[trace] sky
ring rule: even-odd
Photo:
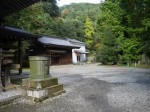
[[[101,0],[57,0],[57,5],[60,6],[67,5],[71,3],[100,3]]]

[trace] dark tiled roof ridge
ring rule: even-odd
[[[64,37],[53,35],[40,34],[38,35],[41,35],[43,37],[53,38],[65,40],[67,39]]]
[[[1,25],[2,28],[8,27],[12,28],[16,28],[24,30],[24,28],[22,27],[10,25]]]

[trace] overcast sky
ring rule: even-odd
[[[67,5],[71,3],[84,3],[82,2],[87,3],[100,3],[101,0],[57,0],[57,4],[58,6]]]

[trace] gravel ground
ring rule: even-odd
[[[22,92],[18,90],[14,89],[11,90],[3,92],[0,92],[0,101],[4,100],[10,97],[18,96],[22,95]],[[16,91],[17,91],[17,92],[16,93]]]
[[[65,93],[61,95],[44,101],[40,103],[33,104],[28,100],[22,97],[14,101],[12,104],[0,107],[0,112],[150,112],[150,69],[146,69],[127,67],[105,66],[98,66],[95,64],[88,64],[86,65],[73,65],[57,66],[53,66],[50,68],[51,76],[58,77],[60,83],[64,84]]]

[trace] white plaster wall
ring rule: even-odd
[[[78,49],[72,49],[72,60],[73,64],[77,64],[77,54],[73,51],[76,50],[81,50],[85,51],[85,46],[82,46]],[[80,57],[81,62],[87,61],[86,60],[86,54],[81,54]]]
[[[81,62],[87,61],[86,60],[86,54],[81,54]],[[85,50],[85,46],[81,46],[80,50],[86,51]]]
[[[73,51],[76,49],[72,49],[72,60],[73,64],[76,64],[77,62],[77,56],[75,52]]]

